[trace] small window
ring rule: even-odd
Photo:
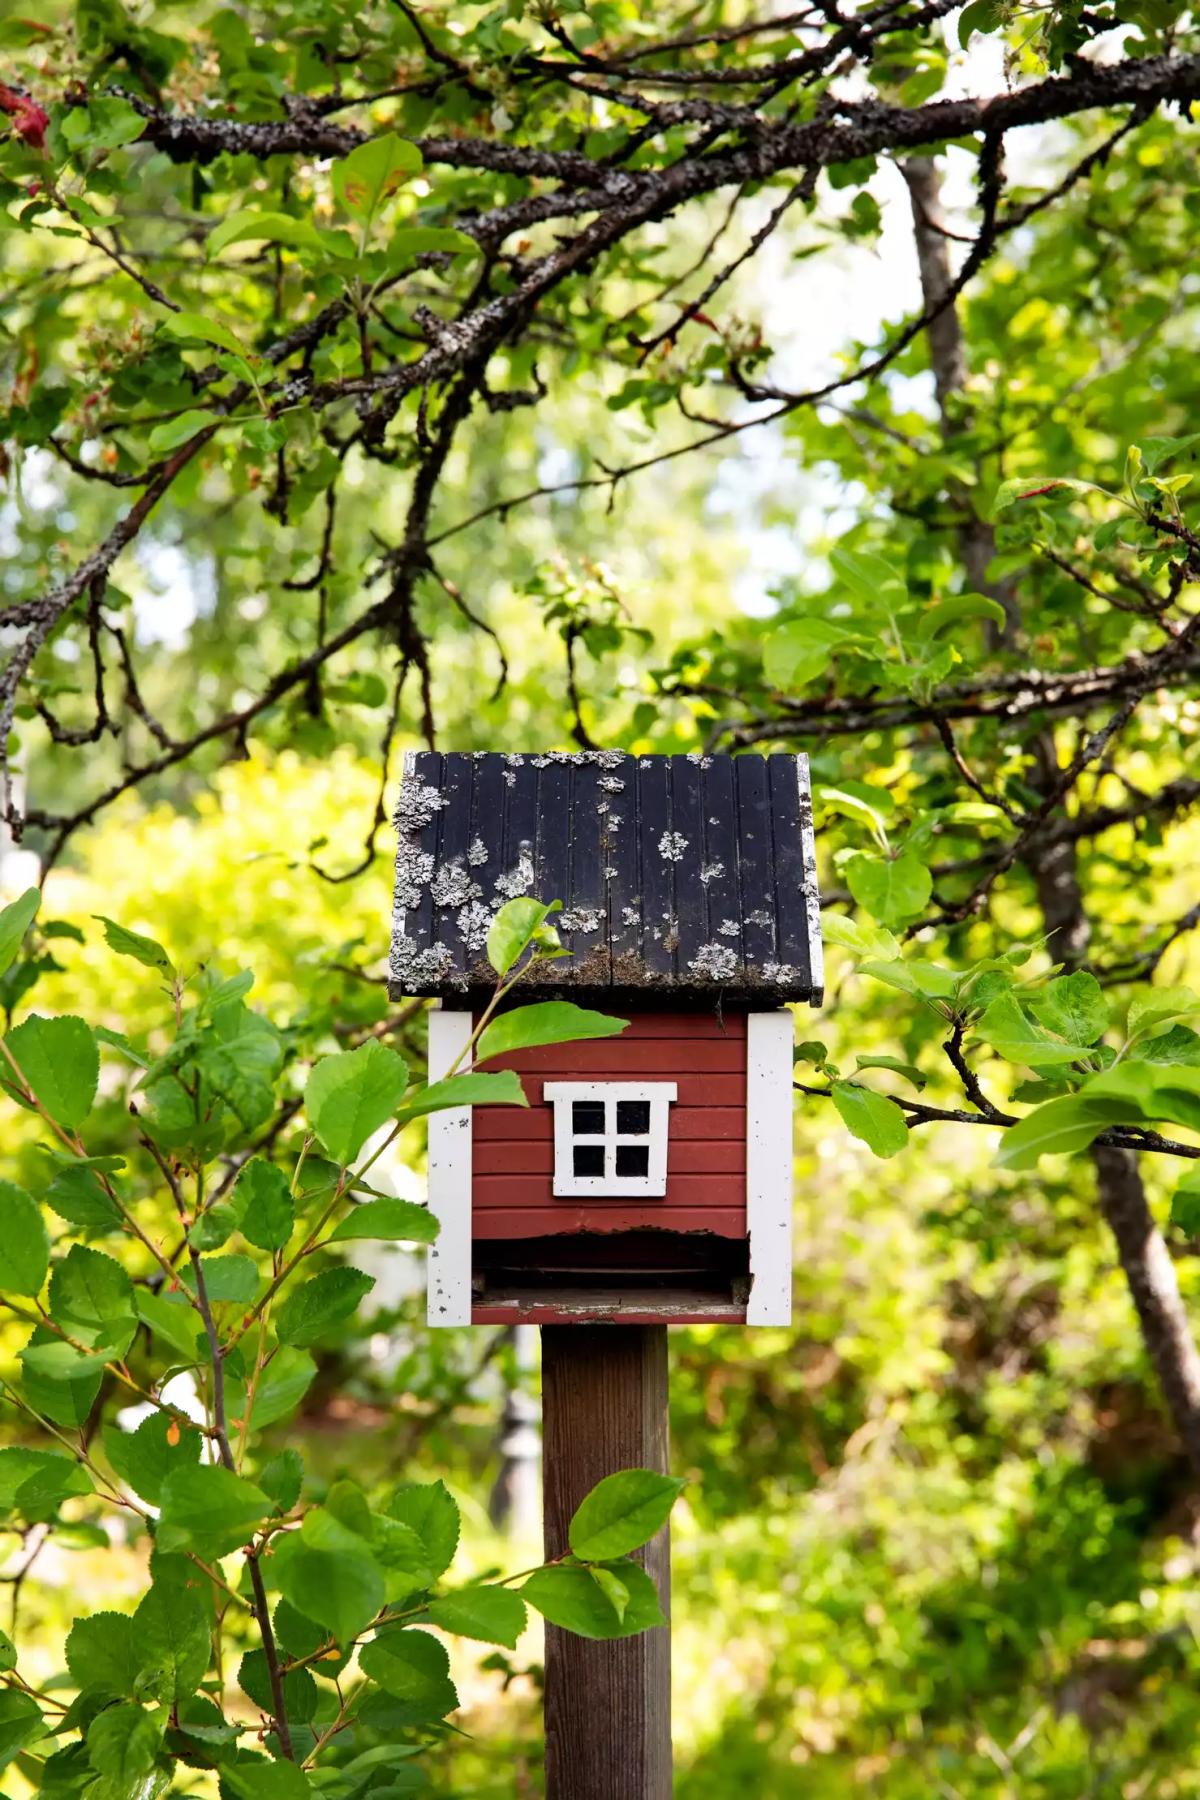
[[[546,1083],[543,1098],[554,1107],[555,1123],[554,1195],[566,1198],[661,1198],[666,1194],[669,1106],[678,1096],[675,1082]]]

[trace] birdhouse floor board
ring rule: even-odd
[[[672,1323],[679,1324],[745,1324],[746,1307],[726,1300],[698,1298],[687,1289],[658,1291],[652,1298],[630,1295],[619,1290],[561,1289],[550,1302],[543,1293],[515,1294],[472,1307],[472,1324],[504,1325],[514,1323],[546,1324],[590,1322],[632,1325]]]

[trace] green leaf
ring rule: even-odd
[[[332,175],[334,194],[344,210],[361,222],[369,223],[382,202],[396,193],[412,177],[419,174],[424,166],[421,154],[414,144],[392,133],[367,141],[334,164]]]
[[[0,911],[0,977],[4,974],[15,961],[26,933],[36,917],[40,903],[40,890],[31,886],[18,899]]]
[[[1200,1235],[1200,1169],[1193,1167],[1180,1180],[1171,1199],[1170,1210],[1170,1222],[1185,1235],[1191,1238]]]
[[[824,941],[842,946],[857,955],[892,960],[901,957],[901,944],[886,928],[836,914],[827,913],[822,915],[821,927]]]
[[[408,1096],[398,1115],[400,1119],[407,1121],[433,1112],[481,1104],[506,1104],[528,1106],[521,1079],[513,1070],[493,1073],[466,1073],[455,1075],[416,1090]]]
[[[75,1621],[66,1639],[66,1660],[71,1676],[80,1690],[89,1690],[109,1698],[133,1696],[142,1664],[135,1642],[133,1621],[129,1616],[113,1612],[101,1612]]]
[[[190,1364],[197,1362],[197,1331],[203,1328],[197,1311],[181,1297],[174,1299],[139,1287],[134,1296],[139,1318],[148,1326],[152,1332]]]
[[[92,153],[115,149],[138,140],[146,130],[146,121],[134,106],[119,97],[92,96],[85,107],[71,110],[64,118],[62,124],[63,137],[73,151],[82,149]]]
[[[165,456],[185,444],[208,427],[219,422],[216,414],[198,409],[188,409],[173,419],[165,421],[150,431],[147,441],[149,451],[154,457]]]
[[[382,1198],[355,1206],[330,1235],[328,1242],[364,1239],[374,1239],[426,1243],[433,1243],[439,1233],[439,1222],[427,1207],[400,1199]]]
[[[853,897],[884,925],[891,926],[905,924],[923,911],[932,894],[932,878],[928,869],[910,852],[906,851],[893,858],[878,858],[860,854],[851,859],[846,868],[847,882]]]
[[[924,1001],[934,1002],[953,999],[958,989],[959,977],[952,971],[919,958],[897,959],[888,962],[868,961],[861,963],[860,973],[906,992]]]
[[[1000,485],[994,503],[994,512],[998,513],[1011,507],[1019,502],[1043,498],[1053,493],[1083,493],[1094,492],[1103,494],[1107,491],[1090,482],[1060,477],[1043,477],[1011,478]]]
[[[26,1519],[39,1521],[53,1518],[61,1502],[70,1496],[93,1492],[91,1477],[70,1455],[13,1445],[0,1449],[0,1516],[7,1516],[15,1512]]]
[[[841,582],[871,609],[876,609],[881,599],[887,603],[894,604],[905,597],[907,591],[901,576],[886,560],[873,553],[858,551],[839,546],[830,553],[830,563]]]
[[[545,905],[530,897],[522,896],[510,900],[497,912],[488,931],[487,950],[489,962],[498,975],[505,976],[545,928],[545,923],[550,914],[562,906],[557,900]]]
[[[210,232],[205,243],[205,255],[210,261],[231,245],[244,242],[266,242],[323,252],[323,242],[312,222],[280,212],[262,212],[252,208],[235,211]]]
[[[463,232],[447,227],[415,226],[401,228],[393,233],[384,252],[385,263],[389,272],[403,268],[420,256],[430,254],[479,254],[479,247],[475,240]]]
[[[876,1156],[886,1160],[904,1149],[908,1140],[908,1128],[903,1111],[893,1100],[862,1087],[846,1082],[834,1082],[831,1091],[834,1105],[852,1135],[866,1143]]]
[[[917,1091],[921,1091],[927,1084],[927,1078],[918,1067],[899,1059],[884,1055],[856,1056],[856,1072],[876,1068],[887,1069],[901,1076],[913,1086]]]
[[[118,1477],[143,1499],[154,1505],[160,1504],[163,1483],[175,1469],[199,1463],[202,1443],[200,1430],[171,1414],[159,1411],[144,1419],[132,1433],[124,1433],[116,1425],[106,1426],[103,1437],[105,1451]]]
[[[647,1543],[666,1522],[676,1499],[686,1484],[684,1480],[643,1469],[619,1471],[601,1480],[583,1500],[571,1519],[568,1534],[571,1549],[581,1560],[600,1561],[621,1557]]]
[[[623,1622],[627,1612],[630,1598],[629,1587],[612,1570],[601,1565],[592,1565],[589,1570],[591,1577],[614,1610],[618,1619]]]
[[[459,1508],[441,1480],[427,1484],[403,1484],[395,1489],[385,1508],[386,1515],[412,1529],[419,1539],[428,1560],[429,1584],[450,1568],[457,1550],[461,1526]]]
[[[1151,1035],[1168,1025],[1200,1011],[1200,999],[1190,987],[1182,986],[1173,988],[1152,988],[1135,995],[1130,1004],[1127,1022],[1127,1033],[1131,1040]]]
[[[196,1691],[207,1670],[211,1653],[211,1580],[182,1555],[164,1555],[160,1549],[151,1556],[151,1587],[144,1595],[133,1616],[134,1641],[140,1658],[139,1681],[145,1692],[172,1706],[187,1699]]]
[[[1039,1019],[1047,1028],[1074,1045],[1087,1048],[1097,1041],[1107,1026],[1109,1017],[1108,1005],[1098,981],[1088,971],[1078,971],[1051,981],[1043,993],[1032,996],[1029,1003]]]
[[[620,1561],[613,1570],[629,1595],[622,1617],[610,1597],[598,1586],[589,1567],[564,1563],[537,1570],[522,1585],[521,1595],[551,1623],[588,1638],[606,1640],[635,1635],[648,1628],[666,1624],[653,1581],[636,1563]]]
[[[200,314],[189,312],[181,312],[172,315],[160,324],[159,330],[169,336],[184,340],[198,340],[241,356],[247,355],[241,342],[232,330],[219,321]]]
[[[293,1762],[269,1763],[257,1758],[242,1764],[225,1763],[222,1767],[222,1784],[229,1787],[242,1800],[311,1800],[314,1790],[308,1776]]]
[[[294,1227],[294,1205],[287,1176],[276,1166],[257,1156],[248,1160],[239,1173],[234,1189],[234,1206],[240,1220],[240,1229],[248,1241],[264,1251],[281,1250],[287,1243]]]
[[[994,1160],[997,1167],[1019,1170],[1034,1169],[1042,1154],[1071,1154],[1085,1148],[1109,1123],[1138,1123],[1142,1116],[1140,1108],[1131,1103],[1127,1119],[1099,1116],[1082,1094],[1047,1101],[1005,1132]]]
[[[272,1566],[283,1596],[306,1618],[325,1628],[341,1645],[347,1645],[374,1620],[385,1600],[384,1575],[368,1546],[347,1530],[338,1535],[328,1532],[329,1519],[323,1531],[320,1516],[309,1513],[300,1531],[289,1533],[276,1540]]]
[[[42,1731],[42,1717],[39,1707],[31,1697],[11,1687],[0,1687],[0,1770],[4,1767],[27,1746],[33,1743]]]
[[[223,1557],[247,1543],[254,1530],[272,1512],[271,1501],[257,1486],[219,1465],[201,1465],[174,1467],[161,1484],[161,1511],[155,1540],[162,1551],[192,1550],[206,1559]]]
[[[374,1680],[394,1699],[402,1703],[403,1722],[411,1726],[432,1723],[445,1717],[459,1706],[457,1691],[449,1678],[449,1658],[444,1645],[425,1631],[393,1628],[383,1630],[360,1651],[359,1661],[364,1673]]]
[[[116,953],[133,959],[145,966],[159,971],[170,977],[175,973],[174,966],[165,949],[154,939],[126,928],[106,916],[93,914],[95,918],[105,926],[105,941]]]
[[[285,1346],[272,1355],[262,1371],[251,1396],[243,1383],[231,1379],[228,1383],[228,1401],[233,1419],[241,1421],[249,1402],[254,1429],[261,1429],[291,1414],[310,1387],[316,1375],[316,1364],[306,1352]]]
[[[211,1304],[248,1304],[254,1300],[260,1284],[258,1268],[251,1257],[240,1254],[227,1254],[216,1256],[204,1256],[199,1260],[207,1297]],[[181,1280],[189,1292],[197,1292],[196,1273],[189,1262],[181,1269]]]
[[[282,1343],[306,1346],[318,1341],[327,1331],[351,1317],[364,1297],[375,1285],[374,1278],[348,1266],[323,1271],[290,1292],[275,1316],[276,1333]]]
[[[57,1125],[75,1130],[87,1118],[95,1099],[99,1073],[99,1054],[95,1036],[83,1019],[70,1015],[48,1018],[35,1014],[9,1032],[4,1042],[37,1100]]]
[[[1007,991],[992,1001],[975,1025],[976,1034],[1007,1061],[1037,1069],[1066,1065],[1077,1061],[1081,1053],[1078,1045],[1064,1045],[1051,1038],[1028,1019],[1015,995]]]
[[[257,1709],[269,1717],[274,1714],[274,1702],[266,1653],[261,1649],[254,1649],[244,1655],[238,1669],[238,1684]],[[315,1715],[318,1704],[318,1694],[315,1682],[307,1669],[302,1668],[286,1672],[283,1678],[284,1704],[289,1721],[293,1724],[310,1722]]]
[[[70,1335],[89,1346],[99,1346],[123,1356],[133,1340],[137,1322],[133,1284],[123,1266],[105,1253],[80,1245],[72,1245],[65,1259],[55,1265],[50,1281],[49,1311],[55,1322],[69,1331]]]
[[[970,618],[985,618],[1000,626],[1004,625],[1006,616],[1003,606],[997,601],[976,593],[970,593],[949,598],[934,604],[921,613],[917,628],[917,638],[923,642],[930,641],[951,625]]]
[[[105,1353],[94,1356],[80,1355],[68,1344],[62,1342],[46,1327],[38,1326],[20,1355],[25,1396],[34,1409],[61,1426],[78,1427],[86,1423],[103,1381]],[[44,1356],[50,1356],[49,1367],[41,1365]]]
[[[356,1049],[324,1058],[312,1068],[305,1090],[305,1105],[309,1123],[331,1157],[343,1167],[353,1162],[369,1136],[394,1117],[407,1086],[407,1068],[402,1058],[373,1038]]]
[[[87,1731],[87,1746],[92,1766],[131,1794],[136,1792],[141,1778],[153,1767],[163,1735],[164,1719],[160,1713],[151,1712],[133,1702],[122,1702],[99,1713]]]
[[[616,1036],[626,1030],[629,1021],[586,1009],[564,1000],[515,1007],[496,1016],[484,1030],[476,1044],[474,1056],[476,1063],[530,1048],[567,1042]]]
[[[508,1589],[496,1586],[474,1586],[439,1596],[428,1606],[428,1615],[432,1623],[449,1632],[486,1642],[499,1644],[513,1649],[526,1626],[527,1614],[525,1604],[517,1594]]]
[[[260,1487],[273,1501],[278,1511],[287,1512],[296,1504],[300,1496],[304,1474],[304,1463],[299,1451],[288,1448],[275,1457],[258,1472],[257,1482]]]
[[[23,1189],[8,1181],[0,1180],[0,1291],[33,1297],[39,1296],[48,1271],[50,1242],[41,1210],[36,1201]]]
[[[787,623],[769,634],[764,643],[763,652],[764,675],[769,685],[780,692],[795,691],[825,673],[836,649],[854,635],[850,630],[822,619],[804,618]]]

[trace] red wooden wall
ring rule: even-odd
[[[473,1237],[518,1238],[584,1230],[624,1230],[648,1225],[678,1231],[706,1230],[728,1238],[746,1235],[746,1021],[744,1013],[637,1012],[621,1036],[522,1052],[487,1066],[514,1068],[523,1078],[530,1109],[480,1106],[473,1111]],[[544,1081],[569,1080],[675,1080],[679,1096],[669,1109],[667,1193],[662,1199],[566,1199],[553,1197],[553,1107],[541,1098]]]

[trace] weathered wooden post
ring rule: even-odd
[[[596,1481],[623,1468],[668,1468],[667,1324],[791,1322],[792,1017],[784,1001],[820,1002],[822,973],[807,764],[803,757],[646,756],[600,751],[533,755],[416,753],[407,760],[402,788],[391,991],[439,999],[430,1017],[430,1078],[440,1078],[464,1052],[495,983],[485,952],[489,924],[503,902],[523,894],[563,904],[553,921],[570,957],[542,965],[520,1000],[581,999],[629,1021],[621,1035],[563,1043],[491,1060],[522,1075],[529,1107],[434,1114],[430,1122],[429,1189],[442,1229],[429,1258],[428,1322],[437,1325],[530,1323],[542,1326],[544,1523],[547,1557],[566,1554],[569,1517]],[[669,1629],[606,1642],[546,1628],[546,1751],[549,1800],[667,1800],[671,1790]],[[669,1539],[665,1529],[642,1553],[669,1617]]]

